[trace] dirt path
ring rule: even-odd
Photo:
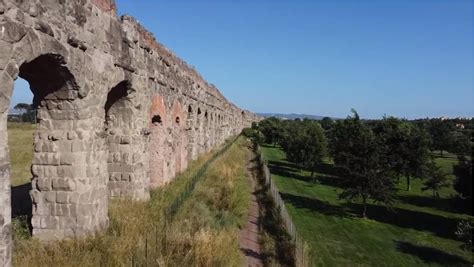
[[[259,229],[258,225],[259,211],[260,207],[255,193],[257,186],[256,178],[253,169],[255,166],[254,162],[250,159],[253,159],[254,155],[252,152],[247,165],[247,175],[251,183],[252,189],[251,201],[248,218],[246,226],[242,229],[240,233],[239,244],[240,248],[245,256],[246,262],[243,266],[263,266],[263,263],[259,241]]]

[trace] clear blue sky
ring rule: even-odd
[[[379,118],[385,114],[409,118],[443,116],[474,116],[473,1],[449,0],[338,1],[282,0],[176,0],[170,1],[130,0],[117,0],[119,14],[131,14],[156,35],[157,39],[198,70],[208,81],[215,84],[229,100],[244,108],[259,112],[300,113],[345,117],[353,107],[365,118]],[[16,94],[16,102],[23,96]]]

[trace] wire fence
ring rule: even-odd
[[[260,147],[257,147],[256,151],[262,173],[264,174],[265,181],[269,188],[270,194],[276,205],[285,224],[286,229],[292,238],[295,245],[296,266],[311,266],[311,258],[309,253],[307,244],[302,237],[298,234],[297,229],[291,217],[288,212],[284,202],[281,197],[278,189],[272,178],[267,162],[264,158],[263,154],[261,151]]]

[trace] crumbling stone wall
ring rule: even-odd
[[[198,73],[161,44],[133,18],[128,16],[116,17],[114,0],[88,0],[70,1],[48,0],[0,0],[0,266],[11,265],[11,217],[9,155],[7,143],[7,116],[14,80],[21,77],[29,82],[34,96],[34,103],[38,109],[38,124],[34,139],[34,156],[32,170],[33,235],[41,239],[46,240],[80,236],[102,230],[108,226],[107,207],[109,197],[129,197],[136,200],[149,199],[149,188],[167,183],[178,173],[186,168],[188,161],[209,150],[257,119],[253,114],[243,111],[225,99],[215,86],[206,82]]]

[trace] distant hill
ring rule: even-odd
[[[313,115],[303,114],[297,114],[293,113],[289,114],[273,113],[257,113],[257,115],[267,118],[270,117],[276,117],[282,119],[286,119],[293,120],[299,118],[297,119],[302,119],[306,118],[314,120],[320,120],[326,116]],[[339,119],[337,118],[332,118],[335,119]]]

